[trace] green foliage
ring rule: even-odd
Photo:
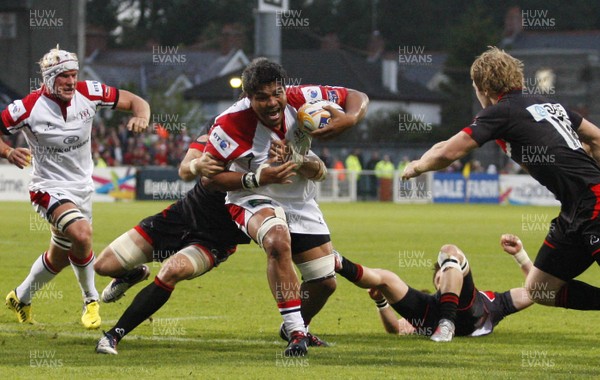
[[[186,130],[193,138],[206,120],[200,109],[196,103],[183,100],[183,93],[176,93],[169,96],[165,95],[163,91],[158,91],[153,93],[149,96],[152,113],[150,127],[154,127],[153,124],[156,123],[160,124],[171,133],[181,133]]]
[[[471,121],[473,114],[472,109],[474,97],[469,70],[474,59],[490,45],[495,45],[499,39],[499,34],[492,21],[482,6],[479,5],[470,9],[447,34],[447,49],[448,57],[444,69],[449,81],[440,87],[445,94],[447,99],[442,111],[442,119],[447,128],[455,133]]]
[[[397,109],[378,112],[367,120],[368,130],[368,142],[376,144],[387,144],[426,143],[433,141],[443,140],[451,135],[440,126],[427,123],[420,119],[419,115],[412,115],[401,109]]]
[[[119,4],[120,0],[88,0],[86,4],[86,24],[107,28],[108,31],[115,29],[119,24],[117,17]]]
[[[365,292],[339,276],[337,289],[311,326],[312,332],[335,344],[328,348],[312,348],[307,358],[286,360],[280,356],[286,344],[276,336],[281,319],[268,288],[265,273],[265,256],[256,245],[240,246],[238,252],[212,272],[194,280],[180,283],[165,306],[120,342],[118,356],[102,356],[94,353],[94,347],[102,332],[84,330],[80,324],[81,294],[71,270],[66,267],[33,301],[34,316],[41,324],[34,326],[20,326],[6,309],[0,313],[0,372],[3,378],[32,378],[55,379],[78,378],[167,378],[254,379],[302,377],[339,379],[406,378],[507,379],[591,378],[596,376],[597,336],[590,329],[598,323],[599,314],[535,306],[503,320],[492,335],[479,338],[456,338],[451,344],[436,344],[421,336],[399,337],[385,334],[372,301]],[[505,290],[523,285],[523,277],[514,261],[499,249],[500,233],[513,232],[520,236],[533,258],[546,233],[543,229],[525,229],[522,224],[523,216],[534,214],[548,221],[559,212],[556,208],[470,205],[400,205],[377,203],[321,204],[337,249],[353,261],[372,267],[388,268],[417,289],[431,289],[431,270],[428,264],[436,258],[440,245],[454,242],[467,254],[479,289]],[[6,294],[26,276],[33,261],[47,248],[49,231],[36,228],[34,212],[28,203],[1,202],[4,215],[12,215],[0,221],[3,234],[0,244],[2,295]],[[130,202],[94,204],[94,249],[97,254],[115,238],[147,216],[163,209],[168,203]],[[115,304],[101,304],[102,330],[110,328],[140,289],[149,283],[144,281]],[[55,366],[36,365],[35,355],[54,355]],[[424,262],[409,266],[403,259],[412,255],[422,255]],[[581,276],[582,280],[597,284],[594,268]],[[96,283],[100,291],[110,279],[97,277]],[[160,264],[150,264],[153,275],[157,273]],[[166,321],[171,324],[173,330],[165,330]]]
[[[303,12],[300,17],[309,19],[309,28],[284,28],[283,33],[283,43],[286,48],[317,48],[321,37],[328,33],[336,33],[345,47],[364,51],[372,28],[378,29],[386,41],[387,49],[393,51],[400,45],[424,45],[427,51],[445,50],[449,45],[444,39],[445,31],[461,25],[465,14],[478,7],[492,22],[492,27],[498,32],[502,30],[506,12],[512,6],[518,5],[523,9],[535,9],[548,10],[550,17],[556,17],[556,30],[600,29],[600,2],[584,0],[574,0],[566,4],[562,1],[530,0],[525,4],[515,0],[500,2],[461,0],[433,0],[411,1],[383,0],[290,0],[289,9]],[[190,44],[200,41],[211,46],[217,41],[217,36],[210,30],[220,32],[222,25],[234,22],[244,24],[247,35],[251,37],[254,26],[253,12],[258,1],[236,0],[225,1],[213,0],[87,0],[87,22],[113,30],[119,25],[123,28],[119,46],[143,46],[148,39],[152,38],[169,45]],[[117,21],[118,7],[139,9],[141,16],[134,20]],[[248,38],[248,51],[252,50],[252,38]],[[477,30],[477,34],[486,30]]]

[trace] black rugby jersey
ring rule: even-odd
[[[177,202],[174,206],[179,207],[183,210],[183,214],[190,226],[194,229],[194,233],[199,235],[208,240],[230,245],[239,244],[247,244],[250,239],[237,227],[225,206],[225,192],[207,190],[202,184],[199,179],[195,186],[187,193],[185,197]],[[196,140],[190,144],[190,148],[196,149],[202,151],[205,145]]]
[[[489,106],[478,113],[471,125],[462,130],[468,134],[481,146],[487,141],[496,140],[509,157],[527,169],[530,175],[554,194],[561,203],[563,216],[570,220],[576,217],[577,208],[582,199],[599,196],[598,187],[591,188],[600,183],[600,167],[584,150],[576,133],[582,121],[582,116],[564,108],[561,104],[543,97],[525,95],[518,89],[508,93],[501,97],[497,104]],[[587,217],[592,217],[592,209]]]
[[[178,202],[175,207],[179,206],[183,211],[183,215],[186,219],[194,234],[215,243],[232,245],[239,244],[247,244],[250,240],[235,224],[225,206],[225,193],[217,191],[209,191],[198,181],[192,190],[187,193],[185,197]]]

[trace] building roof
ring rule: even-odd
[[[222,55],[216,51],[188,51],[184,48],[159,46],[140,50],[111,50],[93,54],[87,59],[85,64],[105,83],[114,86],[128,85],[138,89],[153,88],[162,88],[174,81],[183,74],[194,83],[201,83],[218,76],[231,60],[239,52],[233,51],[226,55]]]
[[[366,58],[339,49],[337,50],[283,50],[281,64],[286,70],[291,84],[322,84],[347,87],[365,92],[371,100],[410,101],[438,103],[442,100],[440,95],[429,90],[422,85],[399,76],[397,83],[398,90],[395,94],[382,85],[382,65],[380,61],[372,63],[367,62]],[[190,99],[199,99],[207,101],[223,100],[232,98],[232,90],[229,85],[229,80],[232,75],[241,75],[241,70],[228,75],[222,76],[195,86],[185,92],[185,98]]]
[[[589,30],[587,31],[542,31],[538,32],[530,31],[525,31],[520,33],[511,41],[506,44],[506,47],[512,49],[538,49],[542,48],[563,49],[567,49],[596,50],[600,51],[600,30]]]

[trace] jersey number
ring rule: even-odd
[[[535,104],[527,107],[528,112],[533,116],[536,122],[544,120],[550,123],[558,132],[563,138],[567,144],[571,149],[576,150],[583,147],[582,146],[576,133],[572,128],[571,122],[564,108],[559,104],[544,103],[546,104]]]

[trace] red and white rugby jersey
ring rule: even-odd
[[[209,140],[204,150],[229,165],[229,170],[245,173],[251,171],[255,173],[259,166],[267,161],[271,139],[283,139],[292,140],[293,133],[297,130],[296,119],[297,109],[309,101],[323,99],[333,101],[344,107],[348,90],[341,87],[317,86],[307,85],[303,86],[290,86],[285,89],[288,103],[284,112],[283,130],[277,131],[271,129],[261,123],[252,109],[248,98],[241,99],[217,117],[209,133]],[[274,184],[259,187],[251,190],[241,190],[228,192],[226,203],[241,204],[249,197],[271,198],[280,201],[303,202],[315,197],[316,189],[314,182],[306,180],[303,176],[299,175],[292,177],[292,183],[284,185]]]
[[[1,114],[0,130],[5,134],[14,134],[21,130],[24,132],[33,157],[33,165],[32,180],[29,187],[32,191],[55,188],[72,189],[93,189],[92,173],[93,167],[90,138],[93,119],[99,107],[117,107],[119,90],[96,81],[77,82],[75,94],[69,103],[64,103],[44,92],[44,88],[34,91],[23,99],[13,101]]]

